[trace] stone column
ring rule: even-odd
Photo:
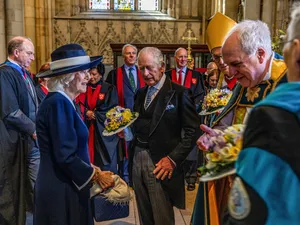
[[[110,10],[114,10],[114,0],[110,0]]]
[[[35,43],[36,49],[35,48],[36,54],[36,69],[38,70],[42,64],[44,64],[46,60],[45,51],[45,49],[47,45],[45,39],[45,15],[44,0],[35,0],[36,2],[35,8],[36,20],[35,28],[36,32],[36,45]]]
[[[245,19],[256,20],[260,19],[260,2],[261,4],[260,0],[246,0],[245,3]]]
[[[7,41],[14,37],[15,36],[20,36],[24,35],[24,31],[23,8],[23,1],[21,0],[5,0],[6,10],[6,19],[5,17],[6,23],[6,37]]]
[[[72,14],[72,8],[71,4],[72,4],[71,0],[55,0],[55,15],[64,16],[71,16]]]
[[[205,0],[203,0],[202,9],[202,16],[201,31],[202,31],[200,35],[201,35],[200,38],[200,42],[201,44],[205,44],[206,42],[205,38],[206,30],[206,13],[207,1]]]
[[[172,4],[174,0],[168,0],[167,14],[170,16],[172,16],[172,11],[173,13],[174,9],[172,9],[173,4]]]
[[[261,17],[262,21],[263,21],[268,24],[269,27],[272,32],[273,20],[273,11],[274,7],[269,7],[273,5],[273,0],[264,0],[263,4],[263,8],[262,19]]]
[[[168,4],[168,0],[162,0],[161,3],[161,12],[166,14],[167,12]]]
[[[0,53],[1,51],[0,58],[0,63],[2,63],[6,58],[7,57],[6,52],[7,52],[6,47],[6,39],[5,22],[5,0],[0,0]]]
[[[79,0],[79,11],[82,12],[86,12],[88,8],[89,3],[88,0]]]
[[[201,7],[199,7],[200,5],[200,1],[198,0],[192,0],[190,6],[191,14],[190,14],[192,18],[196,18],[199,17],[199,10],[197,10]]]
[[[239,2],[241,1],[237,0],[227,0],[226,3],[226,5],[225,12],[227,16],[236,21],[237,21],[237,13],[239,10]]]
[[[179,6],[177,8],[177,4],[178,0],[176,3],[176,19],[181,18],[189,18],[191,14],[190,9],[190,0],[182,0],[179,2]]]
[[[80,1],[78,0],[72,0],[71,3],[71,15],[74,16],[80,13]]]
[[[32,41],[35,47],[35,62],[34,60],[31,64],[31,69],[30,67],[31,72],[35,73],[36,69],[37,59],[39,57],[37,49],[36,40],[36,21],[35,4],[35,0],[24,0],[24,35],[30,38]]]
[[[180,8],[181,3],[180,5],[181,0],[174,0],[173,3],[173,7],[174,11],[173,16],[174,17],[177,19],[179,19],[181,15],[181,6]]]

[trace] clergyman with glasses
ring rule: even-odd
[[[220,72],[218,78],[217,88],[226,88],[231,90],[235,87],[237,79],[229,73],[228,65],[224,61],[222,55],[222,45],[224,41],[226,36],[231,29],[236,23],[235,21],[221,13],[217,12],[212,18],[209,23],[206,32],[206,39],[207,45],[212,56],[213,61],[217,66]],[[221,181],[211,182],[209,185],[202,183],[199,184],[198,192],[195,204],[194,209],[192,220],[193,224],[203,224],[207,220],[211,221],[212,224],[219,224],[219,220],[218,215],[209,212],[216,212],[220,210],[224,204],[223,193],[223,188],[228,185],[222,180]],[[207,121],[210,125],[216,115],[212,113]],[[206,193],[209,193],[208,200],[209,201],[205,201]],[[206,127],[202,126],[205,133]],[[202,206],[205,202],[205,207]]]
[[[237,80],[233,75],[229,73],[228,65],[224,61],[222,54],[222,45],[224,41],[227,34],[230,30],[236,23],[235,21],[221,13],[217,12],[211,20],[207,28],[206,33],[207,44],[212,56],[213,61],[216,63],[220,71],[221,71],[217,87],[220,88],[227,88],[231,90],[234,88]],[[219,25],[222,24],[222,26]]]
[[[281,56],[273,52],[271,46],[271,41],[270,32],[268,26],[261,21],[256,21],[246,20],[234,26],[228,34],[222,47],[222,53],[224,61],[229,67],[229,73],[233,75],[237,79],[238,83],[235,88],[232,96],[229,102],[223,111],[215,119],[211,128],[201,124],[201,127],[206,133],[199,138],[197,142],[199,149],[206,151],[208,150],[208,140],[215,135],[214,129],[224,129],[234,124],[244,124],[253,106],[263,99],[279,85],[286,82],[286,75],[287,67]],[[223,199],[219,209],[219,216],[222,215],[227,205],[227,201],[231,183],[233,177],[225,177],[216,182],[224,182],[223,189],[223,194],[216,197]]]
[[[274,225],[293,224],[299,224],[300,218],[300,195],[299,191],[300,187],[299,148],[300,142],[299,138],[300,132],[299,120],[300,116],[300,104],[299,100],[300,84],[300,67],[299,63],[300,57],[300,7],[299,3],[294,5],[289,26],[287,32],[287,38],[283,50],[284,59],[288,69],[287,79],[288,83],[282,84],[263,100],[258,103],[253,109],[247,122],[247,126],[244,134],[243,147],[236,164],[237,175],[234,181],[230,192],[228,206],[229,215],[224,224],[229,225],[236,225],[240,224],[251,225],[270,224]]]

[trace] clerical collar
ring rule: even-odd
[[[176,67],[176,71],[178,74],[180,70],[182,70],[182,71],[185,75],[187,68],[186,66],[181,69],[179,69],[180,68]]]
[[[274,57],[274,53],[273,51],[269,65],[269,69],[265,76],[263,80],[266,81],[264,80],[269,80],[271,78],[272,64]]]
[[[22,68],[17,62],[13,60],[9,57],[8,56],[7,60],[16,65],[22,69]]]

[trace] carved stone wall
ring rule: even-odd
[[[207,0],[163,0],[160,2],[161,8],[161,12],[153,13],[142,13],[138,12],[124,13],[119,13],[112,11],[110,13],[90,11],[85,8],[87,4],[88,0],[55,0],[54,34],[54,47],[73,42],[79,43],[84,46],[88,53],[92,55],[104,55],[104,64],[113,64],[113,55],[109,43],[116,43],[171,44],[187,43],[181,38],[188,35],[188,29],[192,30],[191,36],[198,39],[192,43],[204,43],[204,35],[206,19],[211,16],[211,4],[206,4],[203,10],[203,2],[210,2]]]
[[[160,0],[161,12],[153,13],[117,13],[112,10],[105,13],[91,12],[88,9],[88,0],[0,0],[0,50],[2,54],[0,56],[1,61],[5,60],[7,43],[13,36],[20,35],[25,35],[31,38],[35,46],[36,54],[36,60],[32,64],[31,68],[32,72],[36,72],[41,65],[50,59],[50,53],[57,47],[66,43],[75,42],[82,44],[91,55],[104,55],[105,59],[104,62],[108,64],[112,64],[112,51],[108,43],[156,43],[176,44],[185,43],[181,38],[187,35],[187,30],[192,29],[192,36],[198,39],[193,43],[205,43],[205,32],[208,20],[215,12],[219,11],[224,13],[234,19],[238,19],[238,12],[240,17],[254,19],[261,19],[267,22],[273,31],[282,27],[277,24],[283,24],[279,15],[283,15],[283,11],[287,12],[286,8],[280,6],[288,4],[294,0],[188,0]],[[288,13],[284,13],[286,19]]]
[[[199,38],[194,43],[200,43],[199,39],[200,36],[200,30],[201,22],[180,22],[158,21],[143,21],[139,22],[135,21],[126,21],[116,20],[112,21],[96,20],[69,20],[55,19],[54,28],[55,47],[57,47],[67,43],[78,43],[82,45],[90,55],[104,55],[104,64],[113,64],[113,55],[109,43],[135,43],[164,44],[185,43],[187,42],[182,40],[182,37],[188,35],[188,29],[192,30],[192,36]]]

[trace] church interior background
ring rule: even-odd
[[[36,60],[32,63],[31,70],[34,74],[43,63],[50,61],[50,53],[57,47],[67,43],[79,43],[85,48],[89,55],[104,55],[104,64],[112,66],[120,64],[115,60],[122,59],[114,56],[111,44],[121,44],[128,43],[150,45],[163,45],[176,44],[177,46],[186,45],[188,41],[181,38],[188,36],[188,32],[191,31],[191,36],[197,39],[191,43],[197,45],[205,44],[205,31],[210,18],[218,11],[225,14],[235,20],[240,21],[244,19],[260,19],[268,24],[274,38],[278,36],[278,31],[286,29],[290,7],[293,1],[289,0],[0,0],[0,60],[4,61],[6,57],[6,48],[8,40],[17,35],[24,35],[30,37],[35,45],[36,53]],[[206,60],[201,59],[201,54],[195,57],[195,67],[205,67]]]

